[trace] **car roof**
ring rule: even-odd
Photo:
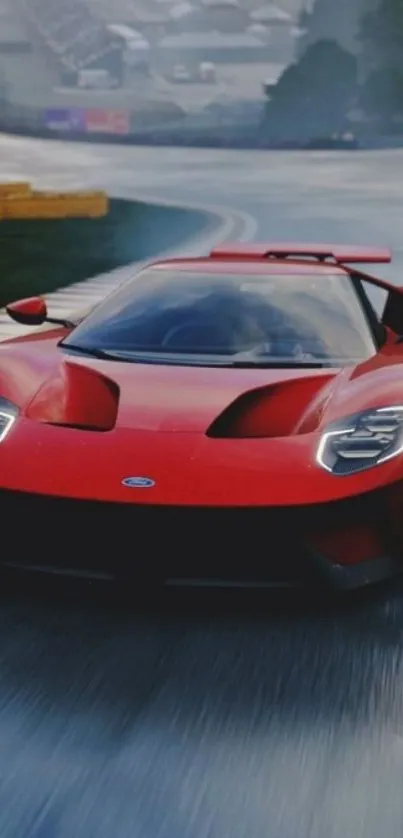
[[[303,259],[299,260],[283,259],[240,259],[235,257],[226,259],[200,258],[176,258],[153,263],[149,267],[159,270],[173,270],[186,273],[199,273],[213,275],[232,273],[238,275],[252,274],[257,275],[297,275],[333,275],[337,274],[341,276],[349,273],[349,269],[334,263],[322,263],[315,260]]]

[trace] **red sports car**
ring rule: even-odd
[[[403,561],[403,290],[362,272],[358,265],[390,262],[390,251],[365,247],[283,244],[228,244],[215,249],[208,257],[152,263],[76,323],[48,318],[46,304],[40,297],[9,304],[9,316],[26,325],[51,324],[33,334],[4,341],[0,347],[0,490],[3,527],[3,563],[39,570],[136,578],[182,584],[361,586],[401,572]],[[381,316],[373,294],[385,297]]]

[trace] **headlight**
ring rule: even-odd
[[[18,416],[18,408],[5,398],[0,397],[0,443],[4,441],[12,428]]]
[[[362,412],[329,426],[320,441],[317,452],[317,462],[321,467],[335,475],[346,476],[371,468],[387,461],[403,452],[403,405],[375,409]]]

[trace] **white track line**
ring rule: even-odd
[[[77,316],[89,310],[107,296],[139,270],[146,262],[136,262],[107,273],[79,282],[45,295],[52,317],[67,318]],[[252,217],[242,212],[236,212],[224,207],[203,207],[187,204],[186,208],[209,214],[217,219],[217,228],[212,232],[201,232],[195,236],[183,247],[171,248],[163,253],[156,253],[156,258],[168,257],[173,255],[184,256],[207,252],[216,245],[226,240],[233,239],[240,241],[252,240],[256,232],[256,223]],[[8,316],[4,309],[0,309],[0,341],[39,331],[44,327],[30,328],[14,323]],[[183,206],[177,203],[159,202],[159,206],[174,207]],[[146,196],[135,195],[132,200],[146,201]]]

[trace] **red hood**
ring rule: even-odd
[[[106,405],[109,422],[111,402],[115,399],[116,412],[111,427],[168,432],[205,433],[219,415],[244,394],[257,389],[270,388],[271,397],[281,384],[281,399],[291,388],[294,400],[297,391],[298,410],[295,418],[301,415],[301,409],[307,407],[314,396],[336,373],[322,370],[296,369],[241,369],[164,366],[97,360],[62,354],[57,348],[55,340],[42,335],[40,340],[3,344],[0,359],[1,394],[17,404],[30,419],[59,424],[96,425],[94,416]]]
[[[340,479],[318,468],[315,457],[321,429],[330,422],[367,407],[402,403],[403,368],[401,351],[392,347],[355,369],[341,370],[207,369],[108,362],[63,356],[56,347],[55,337],[43,335],[33,340],[11,342],[0,347],[0,394],[19,405],[23,416],[4,445],[0,446],[2,485],[13,489],[139,503],[219,505],[304,504],[332,500],[368,491],[403,477],[400,457],[362,474]],[[123,478],[133,475],[150,477],[155,484],[151,492],[133,491],[122,486]],[[225,419],[214,436],[210,431],[220,417]]]

